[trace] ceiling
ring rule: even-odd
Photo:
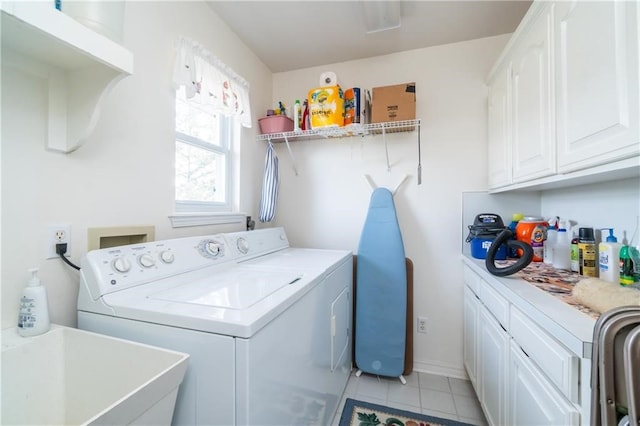
[[[513,32],[531,4],[530,0],[489,0],[401,1],[401,26],[395,29],[372,33],[366,32],[362,7],[363,0],[318,1],[312,0],[282,1],[209,0],[208,4],[267,66],[274,73],[377,56],[403,51],[509,33]]]

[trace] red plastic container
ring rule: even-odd
[[[267,134],[293,131],[294,125],[294,121],[290,118],[286,116],[282,115],[272,115],[274,116],[269,116],[259,119],[260,130],[262,134]]]

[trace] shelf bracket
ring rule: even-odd
[[[287,135],[283,135],[291,160],[295,175],[298,176],[298,172],[295,159],[291,149],[289,141]]]
[[[385,147],[386,160],[387,166],[387,170],[389,173],[391,169],[389,157],[388,144],[387,145],[386,135],[385,126],[382,126],[382,134]]]

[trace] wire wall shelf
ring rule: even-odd
[[[389,122],[364,124],[353,124],[342,127],[329,127],[311,130],[283,132],[267,134],[262,134],[257,136],[257,141],[269,141],[274,143],[298,140],[306,140],[328,138],[341,138],[357,136],[365,136],[373,134],[380,134],[406,132],[414,131],[420,124],[420,119],[415,120],[409,120]]]
[[[306,140],[334,138],[346,138],[358,136],[362,137],[370,135],[382,135],[385,147],[387,166],[387,171],[391,168],[390,163],[386,135],[390,133],[410,132],[416,130],[418,135],[418,147],[420,147],[420,119],[410,120],[376,123],[362,124],[352,124],[341,127],[330,127],[318,129],[264,134],[256,136],[258,141],[267,141],[271,143],[281,142],[285,142],[289,155],[291,159],[295,175],[298,175],[297,165],[289,141]],[[419,162],[418,171],[418,182],[421,183],[421,166]]]

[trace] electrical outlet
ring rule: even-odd
[[[66,224],[64,225],[51,225],[47,227],[46,242],[47,246],[46,247],[47,259],[58,258],[59,256],[56,252],[56,244],[63,243],[67,243],[67,249],[64,257],[70,257],[71,253],[71,225]]]
[[[427,324],[428,318],[426,317],[418,317],[417,320],[417,331],[418,333],[427,334]]]

